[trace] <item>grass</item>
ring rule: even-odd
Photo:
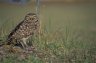
[[[20,60],[13,54],[9,54],[7,58],[4,58],[4,59],[0,61],[2,63],[96,63],[96,28],[95,22],[96,24],[96,17],[95,19],[96,13],[96,9],[94,5],[96,4],[82,4],[84,5],[79,4],[75,5],[71,4],[72,5],[58,4],[43,4],[42,6],[41,4],[41,9],[40,20],[42,21],[41,24],[41,31],[40,38],[34,38],[34,40],[33,44],[36,48],[37,49],[37,53],[32,53],[28,58],[24,60]],[[5,4],[1,4],[0,7],[3,9],[0,9],[1,16],[0,19],[0,40],[1,40],[5,41],[6,37],[9,33],[23,18],[25,14],[32,11],[32,12],[35,10],[31,10],[32,6],[27,6],[29,5],[23,6],[13,6]],[[2,5],[6,5],[6,6],[2,6]],[[6,7],[7,5],[9,7]],[[32,40],[31,38],[30,41]],[[6,11],[7,9],[7,13]],[[19,14],[21,15],[18,15]]]

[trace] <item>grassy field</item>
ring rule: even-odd
[[[33,44],[37,50],[37,51],[39,55],[38,57],[36,53],[34,53],[27,58],[28,59],[22,60],[18,60],[15,55],[9,55],[8,58],[4,58],[0,63],[96,63],[96,4],[76,4],[72,4],[56,3],[52,4],[44,3],[40,3],[42,4],[40,7],[40,15],[41,29],[42,35],[41,33],[39,40],[38,38],[34,38],[34,40]],[[26,5],[14,5],[4,4],[0,3],[0,40],[5,40],[6,37],[15,26],[21,21],[22,21],[25,15],[30,12],[35,12],[35,8],[34,4]]]

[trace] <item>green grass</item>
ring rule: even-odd
[[[29,56],[30,57],[24,60],[18,60],[16,56],[15,58],[15,55],[9,55],[8,58],[5,58],[1,61],[0,62],[3,63],[96,63],[96,23],[96,11],[95,4],[73,4],[69,5],[63,4],[43,4],[42,6],[41,4],[40,15],[41,25],[41,29],[42,35],[41,33],[39,40],[38,38],[34,38],[34,40],[33,44],[36,48],[37,49],[37,53],[33,53],[33,54]],[[9,33],[24,17],[26,13],[30,12],[34,12],[34,5],[18,6],[13,5],[1,4],[0,7],[1,8],[0,11],[0,40],[2,40],[4,41]],[[4,5],[6,6],[1,6]]]

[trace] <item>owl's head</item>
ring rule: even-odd
[[[34,13],[29,13],[25,16],[25,20],[37,20],[37,15]]]

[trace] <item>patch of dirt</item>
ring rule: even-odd
[[[1,46],[0,47],[0,61],[9,56],[9,55],[13,55],[17,56],[17,59],[22,60],[28,58],[29,55],[30,57],[30,53],[31,54],[36,51],[35,50],[32,46],[25,48],[27,49],[22,49],[22,48],[18,46],[7,45],[3,45]]]

